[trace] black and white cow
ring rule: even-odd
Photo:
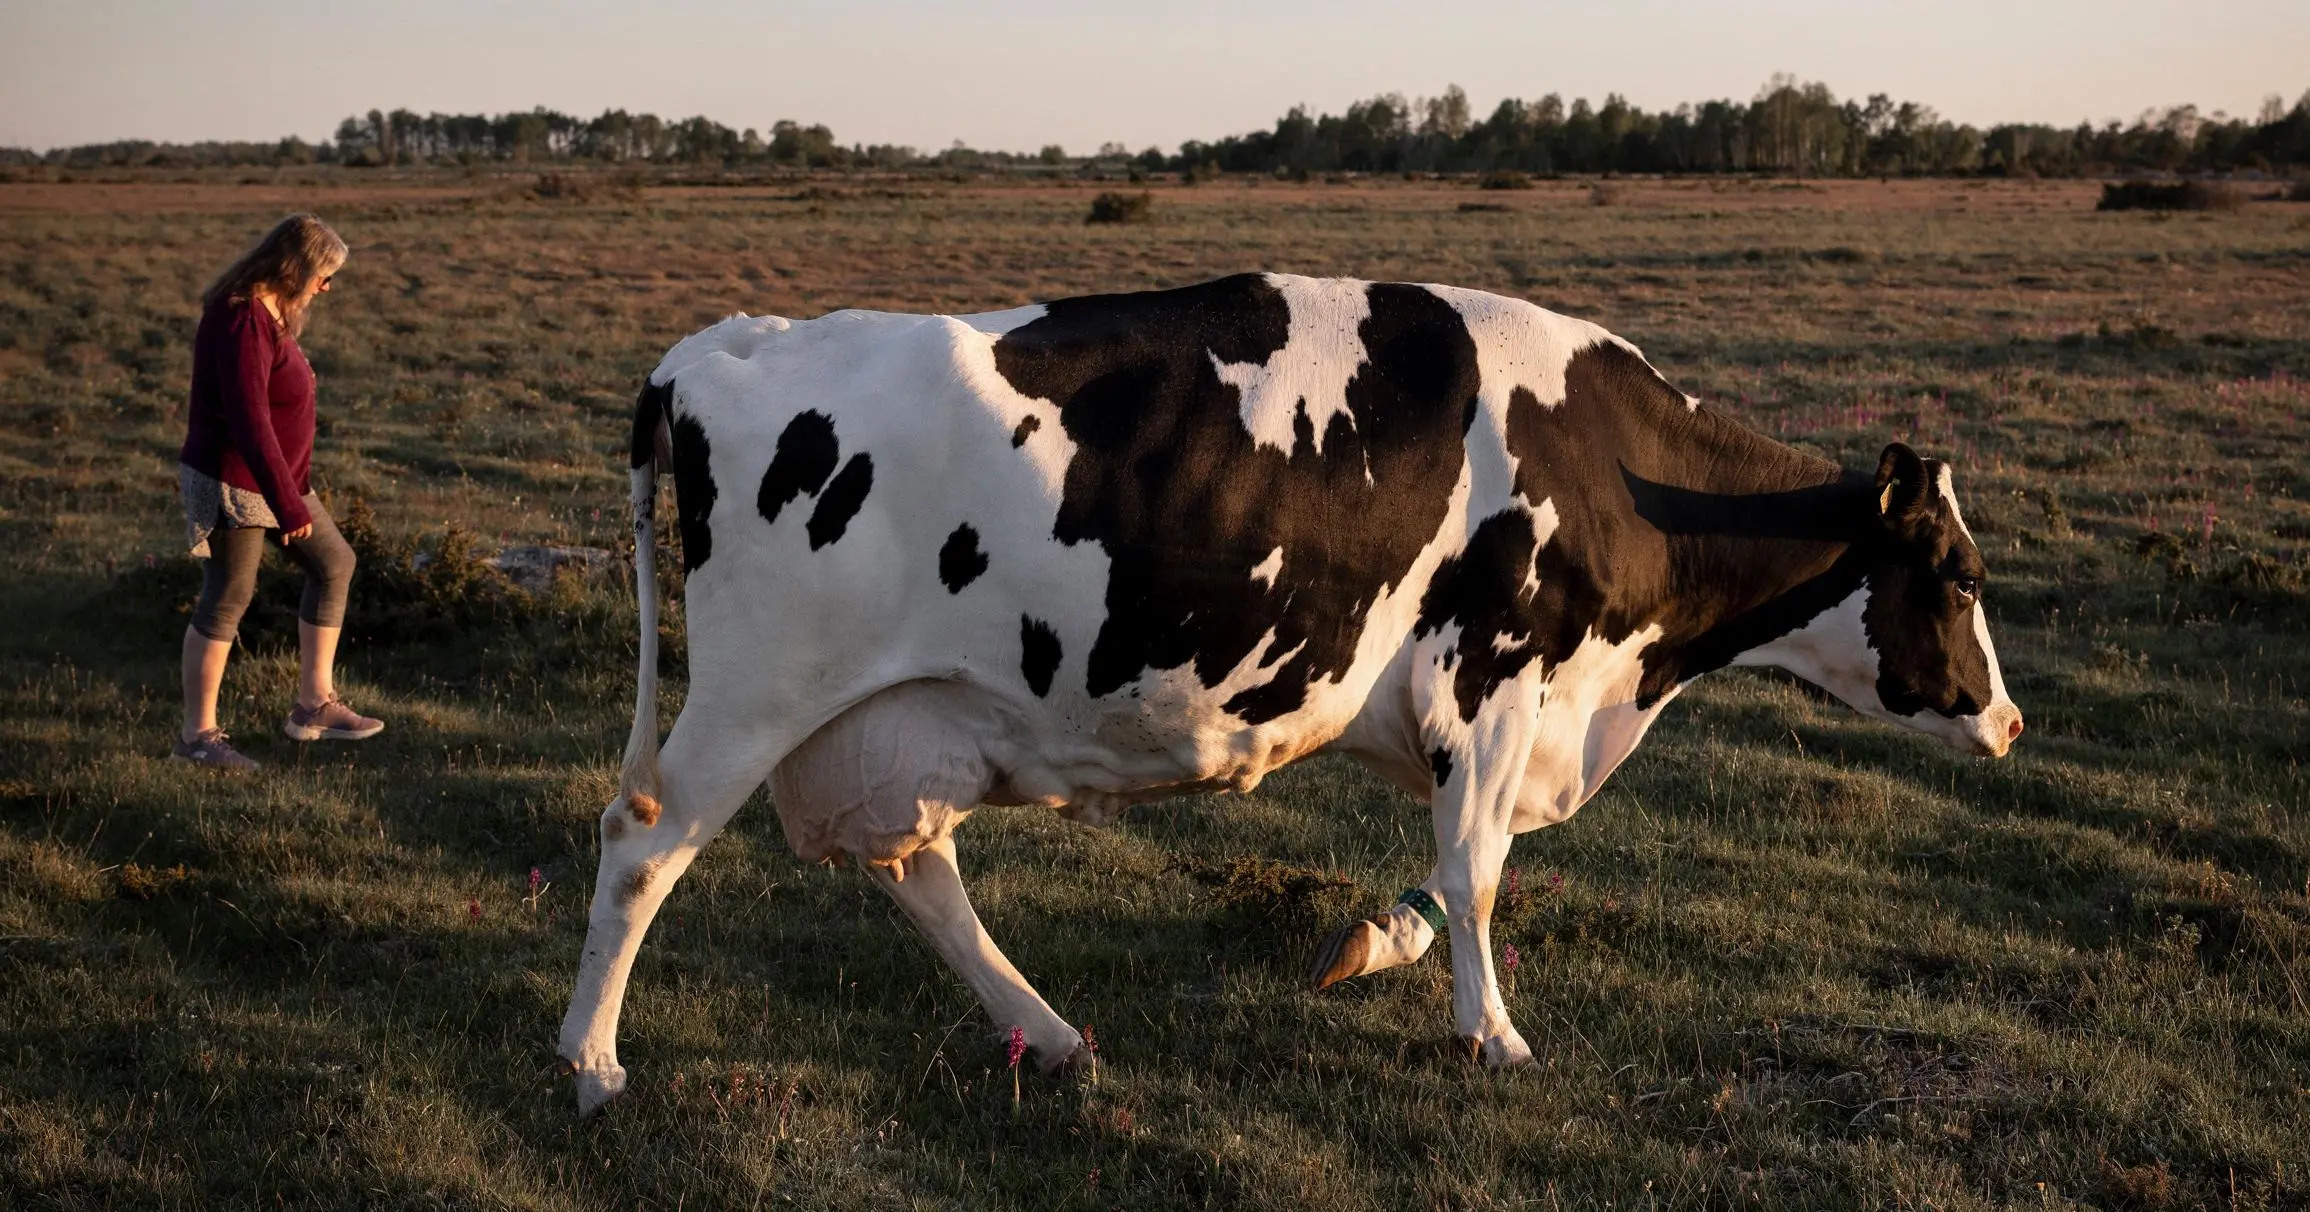
[[[1744,429],[1669,386],[1633,347],[1599,328],[1517,300],[1450,287],[1245,275],[1176,290],[1092,297],[960,318],[842,311],[810,321],[736,317],[681,342],[652,374],[636,405],[632,484],[642,622],[639,697],[619,794],[602,816],[600,873],[560,1052],[588,1112],[623,1088],[614,1030],[640,938],[673,882],[754,787],[769,779],[788,839],[806,860],[850,855],[900,904],[1004,1028],[1018,1027],[1046,1065],[1068,1064],[1082,1040],[1024,981],[978,924],[957,870],[952,828],[977,804],[1045,804],[1097,823],[1134,802],[1190,791],[1254,788],[1269,771],[1322,750],[1350,753],[1432,806],[1438,864],[1391,912],[1341,930],[1317,961],[1318,985],[1419,958],[1440,930],[1451,934],[1456,1030],[1492,1065],[1530,1059],[1497,991],[1487,934],[1494,889],[1513,835],[1563,821],[1597,790],[1683,685],[1726,664],[1781,666],[1861,710],[1983,755],[2002,755],[2021,731],[1979,606],[1984,565],[1960,518],[1947,468],[1894,444],[1871,473],[1849,473]],[[687,578],[690,696],[661,753],[655,725],[654,501],[658,466],[672,467]]]

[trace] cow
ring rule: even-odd
[[[903,908],[1003,1031],[1017,1030],[1046,1069],[1081,1063],[1084,1042],[1004,957],[976,918],[958,870],[954,828],[976,805],[1044,805],[1097,825],[1134,803],[1188,792],[1251,791],[1270,771],[1322,751],[1350,754],[1432,808],[1435,868],[1387,913],[1346,926],[1315,957],[1316,986],[1416,960],[1440,933],[1450,936],[1455,1030],[1473,1054],[1494,1067],[1532,1059],[1499,994],[1488,939],[1489,912],[1512,836],[1568,819],[1627,756],[1667,704],[1695,678],[1728,665],[1778,666],[1859,710],[1979,755],[2002,756],[2021,732],[1982,610],[1984,563],[1961,518],[1948,466],[1893,443],[1872,471],[1851,472],[1750,431],[1672,387],[1628,341],[1521,300],[1444,286],[1246,274],[1177,289],[1102,295],[961,317],[842,311],[805,321],[737,316],[679,342],[649,376],[633,413],[631,485],[641,637],[636,712],[616,795],[601,817],[599,872],[559,1054],[586,1114],[625,1088],[614,1035],[641,936],[673,883],[755,787],[768,781],[788,842],[803,860],[852,859]],[[691,657],[688,698],[661,750],[657,729],[656,505],[661,467],[673,477]]]

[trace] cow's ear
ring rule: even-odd
[[[1882,454],[1875,479],[1879,516],[1887,521],[1897,521],[1912,516],[1922,508],[1926,498],[1928,478],[1922,459],[1908,446],[1897,442],[1888,446]]]

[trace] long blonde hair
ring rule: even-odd
[[[283,218],[216,278],[200,297],[204,309],[222,302],[237,304],[250,300],[260,288],[271,295],[280,309],[280,323],[292,337],[301,335],[307,318],[306,291],[315,281],[335,273],[347,261],[348,249],[341,237],[313,214],[297,213]]]

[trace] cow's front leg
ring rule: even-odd
[[[1415,962],[1424,956],[1448,925],[1440,907],[1438,874],[1434,870],[1420,886],[1408,891],[1389,909],[1339,928],[1319,947],[1311,966],[1310,981],[1315,990],[1352,978]]]
[[[1488,700],[1467,727],[1441,730],[1454,736],[1447,768],[1430,803],[1439,856],[1432,882],[1451,940],[1455,1021],[1458,1035],[1484,1063],[1494,1068],[1531,1062],[1531,1050],[1512,1024],[1499,989],[1489,943],[1490,918],[1511,840],[1510,824],[1528,762],[1537,706],[1525,700],[1537,692],[1510,684]]]
[[[905,856],[902,877],[897,879],[886,864],[860,864],[930,940],[936,950],[971,990],[995,1024],[1005,1032],[1018,1027],[1046,1072],[1081,1064],[1088,1058],[1081,1035],[1050,1008],[994,943],[975,913],[960,877],[951,831]]]

